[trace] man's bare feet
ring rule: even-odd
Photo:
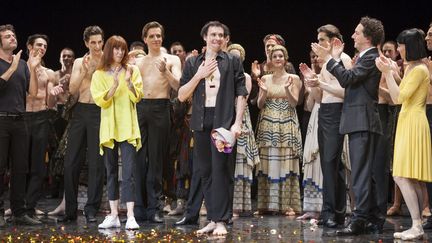
[[[216,223],[212,221],[210,223],[205,226],[205,227],[201,229],[196,232],[198,236],[199,235],[213,232],[216,228]]]
[[[217,224],[216,222],[216,227],[213,232],[213,235],[222,236],[226,235],[227,234],[228,234],[226,227],[224,222],[218,222]]]
[[[303,220],[316,219],[318,218],[318,214],[314,212],[307,212],[301,216],[300,216],[295,219],[299,220]]]
[[[285,216],[295,216],[296,215],[295,211],[291,208],[289,208],[288,211],[285,212]]]

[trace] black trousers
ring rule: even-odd
[[[388,127],[388,131],[390,139],[389,151],[390,167],[389,186],[389,190],[388,201],[391,203],[394,197],[394,188],[396,185],[394,182],[393,178],[391,175],[393,161],[394,147],[395,134],[397,125],[398,118],[401,107],[401,105],[390,105],[388,106],[389,112]]]
[[[365,130],[364,132],[349,133],[349,145],[352,174],[352,186],[354,194],[356,207],[354,211],[353,221],[358,220],[364,221],[377,219],[377,215],[371,214],[371,209],[376,208],[376,200],[374,200],[373,192],[372,188],[374,187],[373,183],[375,183],[373,179],[374,175],[373,169],[374,165],[375,152],[378,139],[378,135]]]
[[[390,167],[390,146],[391,134],[389,123],[390,114],[389,109],[387,104],[378,104],[378,110],[380,117],[381,123],[383,130],[383,135],[377,135],[377,145],[374,159],[373,163],[372,176],[373,183],[372,184],[372,201],[371,205],[377,206],[375,207],[371,207],[371,212],[373,216],[379,218],[384,219],[386,215],[387,207],[388,191]]]
[[[184,216],[189,220],[195,222],[198,220],[199,216],[199,212],[204,198],[204,194],[202,189],[201,178],[200,174],[198,169],[199,167],[196,160],[193,160],[193,169],[191,178],[191,182],[188,199]],[[205,201],[207,209],[208,208],[207,204],[207,200],[206,203]]]
[[[346,209],[346,194],[345,171],[345,167],[342,162],[341,157],[343,147],[344,135],[339,133],[339,127],[343,103],[322,103],[318,115],[318,139],[322,173],[323,175],[323,203],[321,216],[324,220],[331,219],[343,220]]]
[[[64,163],[64,182],[66,205],[66,214],[73,217],[76,216],[78,206],[77,201],[79,180],[79,176],[82,166],[81,152],[82,147],[87,147],[88,177],[87,202],[84,209],[86,214],[90,213],[94,214],[98,212],[101,202],[103,192],[104,174],[104,166],[103,159],[99,152],[100,108],[94,104],[77,103],[74,108],[70,122],[70,127]]]
[[[28,170],[29,135],[28,134],[27,126],[22,116],[10,117],[0,115],[0,179],[2,180],[0,184],[0,215],[4,215],[4,198],[5,200],[4,192],[5,190],[3,180],[7,167],[9,166],[11,174],[10,185],[10,205],[13,215],[19,216],[25,213],[25,201],[26,177]]]
[[[53,113],[47,109],[43,111],[26,113],[25,118],[29,130],[30,138],[30,172],[28,178],[26,196],[26,207],[30,215],[33,214],[37,203],[42,196],[42,187],[47,171],[47,167],[45,163],[45,153],[46,153],[49,140],[52,131],[50,121]]]
[[[205,108],[203,131],[194,131],[194,162],[197,167],[198,172],[201,178],[201,183],[207,208],[208,218],[215,222],[228,221],[230,217],[230,207],[232,207],[231,189],[229,188],[233,186],[233,178],[231,175],[233,159],[230,158],[230,154],[227,154],[217,151],[216,147],[212,144],[210,137],[211,130],[213,130],[214,108]]]
[[[426,107],[426,113],[430,128],[431,136],[432,139],[432,106],[431,104],[427,104]],[[432,208],[432,183],[426,183],[426,187],[428,192],[429,206],[431,210]]]
[[[136,183],[136,200],[134,210],[136,217],[140,219],[150,218],[161,211],[163,206],[162,199],[162,185],[163,163],[167,159],[169,139],[170,123],[170,103],[169,99],[144,99],[137,104],[138,119],[141,133],[142,147],[138,152],[135,172],[134,176]]]

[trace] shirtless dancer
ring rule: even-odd
[[[102,55],[103,41],[104,35],[102,29],[97,26],[89,26],[84,31],[83,37],[85,45],[90,51],[81,58],[76,59],[74,63],[70,80],[69,90],[72,96],[78,96],[78,102],[74,108],[70,122],[70,128],[64,164],[64,182],[66,205],[66,215],[58,220],[62,222],[76,221],[78,207],[77,202],[79,177],[81,166],[80,151],[82,146],[87,146],[88,176],[87,203],[84,208],[84,211],[87,221],[93,223],[97,221],[95,216],[99,209],[101,202],[103,192],[104,166],[102,158],[99,153],[100,108],[95,104],[90,92],[91,77],[97,67]]]
[[[35,34],[28,37],[27,44],[29,55],[40,56],[40,61],[35,70],[38,84],[38,91],[36,96],[28,95],[26,98],[26,118],[30,136],[30,171],[29,180],[27,184],[26,197],[26,206],[27,214],[31,217],[45,213],[35,208],[38,201],[42,195],[42,187],[46,174],[47,169],[45,163],[45,155],[47,148],[51,131],[51,127],[50,120],[54,114],[51,109],[55,108],[56,102],[56,96],[63,91],[60,85],[55,87],[55,76],[54,71],[43,66],[42,59],[46,53],[48,45],[48,37],[43,34]]]
[[[57,96],[57,116],[54,125],[59,142],[58,147],[60,145],[63,134],[65,131],[68,121],[64,115],[70,113],[67,111],[73,105],[74,101],[71,99],[69,89],[70,76],[72,72],[72,69],[75,58],[75,54],[72,49],[66,47],[61,51],[59,60],[62,68],[56,71],[55,72],[57,84],[62,84],[63,92]],[[52,184],[51,195],[47,195],[47,198],[51,198],[58,197],[59,191],[59,185],[61,180],[63,180],[63,176],[53,175]],[[48,212],[48,215],[63,215],[65,210],[65,198],[63,193],[63,198],[60,204],[57,208],[52,211]],[[50,169],[54,167],[56,165],[50,165]],[[49,163],[55,163],[52,159]],[[58,150],[59,148],[55,148]]]
[[[162,165],[166,158],[168,151],[168,138],[170,127],[170,93],[171,89],[178,89],[181,75],[181,64],[180,59],[176,56],[160,52],[164,35],[164,29],[162,25],[157,22],[149,22],[143,27],[142,36],[144,42],[148,48],[148,54],[136,65],[139,67],[143,81],[144,93],[143,99],[137,104],[137,109],[142,141],[142,148],[138,151],[137,158],[137,167],[135,176],[136,186],[135,218],[140,221],[147,219],[155,223],[163,223],[163,217],[160,212],[163,206],[161,199],[162,193]]]
[[[65,91],[57,96],[57,101],[58,111],[61,115],[61,113],[70,95],[69,88],[69,83],[73,65],[75,59],[75,55],[72,49],[68,48],[63,48],[63,49],[60,54],[60,57],[61,69],[56,71],[55,72],[57,84],[62,84],[62,88]]]

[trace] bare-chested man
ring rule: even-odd
[[[45,56],[47,49],[49,40],[47,36],[43,34],[35,34],[28,37],[26,45],[30,56],[34,57],[38,56],[39,62],[35,68],[36,76],[38,84],[38,91],[36,96],[28,95],[26,99],[26,119],[30,137],[30,172],[26,195],[26,203],[27,213],[30,217],[44,213],[36,209],[36,205],[42,194],[42,187],[46,174],[45,155],[52,129],[50,121],[53,117],[54,113],[51,109],[55,107],[56,103],[56,95],[62,92],[61,86],[54,87],[55,83],[55,75],[54,71],[43,66],[42,58]]]
[[[144,95],[142,101],[138,103],[137,108],[142,140],[142,148],[138,151],[136,182],[136,189],[137,195],[135,205],[135,217],[139,220],[148,219],[153,222],[159,223],[163,222],[160,212],[163,206],[161,199],[162,189],[162,169],[168,150],[168,138],[170,127],[170,95],[171,89],[178,89],[181,75],[181,63],[179,58],[173,55],[162,53],[161,48],[164,35],[164,29],[162,25],[157,22],[149,22],[143,27],[142,36],[144,42],[148,48],[148,54],[138,64],[142,77],[144,90],[143,91]],[[144,206],[145,199],[147,202],[147,211]]]
[[[75,55],[73,50],[67,47],[63,48],[60,54],[60,58],[59,60],[61,65],[61,69],[60,69],[55,72],[57,83],[63,84],[62,85],[64,92],[64,93],[58,95],[57,98],[57,104],[61,106],[65,104],[70,94],[69,91],[69,83],[73,65],[75,60]]]
[[[104,168],[102,157],[99,153],[100,108],[95,104],[90,92],[90,87],[92,75],[97,67],[102,56],[104,36],[103,30],[97,26],[89,26],[84,31],[83,37],[85,45],[90,51],[81,58],[76,59],[73,66],[69,87],[70,94],[74,96],[78,96],[78,102],[74,108],[70,122],[70,127],[64,164],[64,182],[66,205],[66,215],[58,221],[62,222],[75,221],[77,217],[77,201],[79,176],[82,164],[81,163],[80,154],[81,146],[87,146],[88,176],[87,203],[84,208],[84,212],[88,223],[97,221],[95,216],[99,209],[101,202],[103,190]]]
[[[55,71],[56,84],[60,84],[64,92],[57,95],[57,118],[54,124],[58,139],[62,136],[68,122],[62,117],[65,107],[70,95],[69,88],[70,76],[71,76],[73,64],[75,59],[75,55],[73,50],[67,47],[62,49],[59,60],[61,65],[61,69]]]
[[[387,215],[388,188],[390,177],[390,159],[392,156],[392,144],[395,130],[395,126],[397,122],[396,118],[400,109],[400,105],[395,105],[392,100],[389,93],[386,81],[383,74],[381,76],[378,94],[378,104],[377,106],[382,128],[383,128],[383,134],[378,136],[377,144],[377,148],[375,155],[373,166],[373,171],[382,173],[376,177],[376,189],[374,197],[377,201],[379,211],[381,215]],[[396,61],[399,54],[397,50],[397,44],[393,41],[386,41],[382,46],[381,52],[387,57],[393,60],[395,65],[397,65]],[[400,198],[399,203],[402,198],[399,190]]]
[[[69,100],[70,93],[69,92],[69,85],[70,77],[72,70],[73,63],[75,59],[75,55],[72,49],[66,47],[61,50],[60,55],[59,61],[61,65],[61,69],[55,71],[56,83],[61,85],[63,92],[57,95],[57,113],[53,125],[56,133],[56,137],[58,141],[57,145],[59,144],[67,125],[68,114],[70,114],[70,108],[73,106],[74,100],[72,99]],[[60,181],[63,181],[63,176],[53,176],[50,170],[51,181],[50,188],[50,193],[45,198],[56,198],[62,195],[59,195],[59,191]],[[49,169],[52,170],[55,168],[55,159],[53,159],[56,150],[58,150],[58,146],[54,151],[54,152],[50,159],[50,165]],[[64,201],[62,201],[63,205],[63,212],[64,210]]]
[[[378,111],[380,115],[380,118],[383,129],[383,136],[380,136],[378,147],[381,148],[377,150],[375,156],[376,161],[385,160],[389,170],[390,163],[393,153],[393,143],[396,130],[397,119],[401,106],[400,104],[394,104],[390,96],[384,74],[381,75],[378,96]],[[389,40],[382,45],[381,52],[385,56],[401,66],[403,65],[401,59],[397,60],[399,55],[396,42]],[[394,186],[394,196],[393,205],[387,210],[386,214],[389,216],[401,215],[402,211],[401,209],[402,197],[401,191],[395,183]],[[387,197],[387,192],[382,195]],[[383,138],[387,137],[387,143]],[[401,82],[399,77],[398,82]],[[383,185],[387,187],[388,189],[388,185]],[[391,178],[385,180],[387,181]]]
[[[345,167],[341,160],[341,155],[343,147],[344,135],[339,133],[339,127],[344,99],[344,90],[340,85],[336,78],[332,75],[323,67],[317,79],[309,79],[315,75],[305,73],[305,65],[301,64],[300,68],[306,80],[305,85],[311,88],[311,94],[318,98],[321,94],[321,103],[318,118],[318,138],[323,178],[323,204],[321,213],[322,223],[325,227],[334,228],[344,224],[346,204]],[[338,28],[330,24],[317,28],[318,37],[317,35],[318,43],[322,46],[329,47],[331,42],[337,39],[342,40],[342,36]],[[351,58],[346,54],[342,52],[341,60],[347,69],[351,68]],[[318,91],[318,96],[314,93]],[[322,65],[325,67],[327,62]]]
[[[182,69],[184,67],[184,63],[186,58],[186,52],[184,47],[183,44],[177,41],[175,42],[173,42],[170,47],[170,54],[175,55],[179,57],[181,61],[181,65]]]

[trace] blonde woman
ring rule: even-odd
[[[288,59],[288,54],[286,48],[280,45],[275,45],[270,52],[270,58],[274,72],[258,79],[259,91],[257,103],[261,111],[258,123],[257,140],[261,163],[257,166],[258,180],[258,213],[282,213],[289,216],[293,216],[301,211],[300,198],[299,175],[299,166],[302,156],[302,145],[298,117],[295,109],[302,84],[298,76],[287,73],[284,67]]]

